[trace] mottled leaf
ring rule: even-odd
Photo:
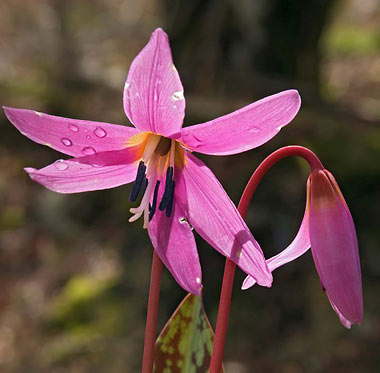
[[[201,296],[194,295],[189,293],[180,304],[163,329],[156,342],[155,351],[154,373],[205,373],[209,371],[209,368],[213,344],[214,334],[203,307]]]

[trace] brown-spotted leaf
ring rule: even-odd
[[[201,296],[194,295],[189,293],[180,304],[171,317],[160,334],[156,342],[155,350],[154,373],[205,373],[209,371],[214,335],[203,306]]]

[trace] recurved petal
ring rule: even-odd
[[[325,288],[333,308],[338,310],[342,317],[352,323],[361,323],[363,310],[361,274],[357,239],[352,218],[338,186],[335,181],[329,178],[329,172],[322,170],[312,172],[311,181],[310,235],[312,252],[317,271]]]
[[[288,124],[295,116],[300,108],[301,100],[297,90],[288,90],[277,94],[264,98],[232,113],[204,123],[183,128],[181,134],[183,143],[194,151],[207,154],[220,155],[225,155],[234,154],[249,150],[265,143],[277,134],[281,128]]]
[[[49,189],[61,193],[74,193],[97,190],[112,188],[128,183],[134,180],[136,176],[136,169],[137,167],[135,163],[111,165],[109,166],[93,165],[86,163],[81,163],[80,158],[74,158],[69,160],[58,160],[52,164],[45,167],[39,170],[32,168],[26,168],[25,170],[33,180],[39,183]]]
[[[168,218],[164,211],[157,210],[153,218],[149,223],[148,230],[152,243],[160,258],[172,274],[175,279],[182,288],[194,294],[199,295],[202,287],[202,277],[200,264],[196,245],[192,229],[185,217],[187,216],[186,207],[186,200],[181,205],[177,201],[185,196],[184,184],[179,182],[180,175],[176,175],[177,186],[176,185],[172,215]],[[158,201],[162,198],[163,192],[164,180],[161,184]]]
[[[136,127],[142,131],[148,131],[170,137],[179,137],[179,133],[183,122],[185,106],[185,102],[183,88],[179,75],[173,63],[167,34],[160,28],[154,31],[149,42],[133,61],[125,84],[123,101],[126,114],[130,120]]]
[[[191,154],[188,154],[185,167],[182,171],[183,178],[180,179],[181,189],[186,190],[187,206],[186,217],[190,223],[200,235],[204,239],[214,248],[233,261],[245,272],[255,278],[258,284],[265,286],[271,286],[272,280],[271,274],[267,267],[262,251],[232,202],[218,181],[205,164]],[[184,195],[178,202],[183,204]]]
[[[123,149],[126,145],[127,140],[138,132],[136,128],[106,123],[64,118],[37,112],[32,110],[8,108],[4,107],[6,115],[12,124],[23,134],[34,141],[41,144],[46,145],[54,149],[71,156],[78,157],[88,154],[92,152],[97,152]]]
[[[271,272],[272,272],[279,267],[292,261],[296,259],[302,255],[310,248],[309,227],[309,220],[310,198],[310,183],[308,179],[307,187],[307,191],[306,206],[303,218],[298,232],[296,236],[289,246],[281,252],[275,256],[267,260],[267,265]],[[247,276],[243,283],[242,288],[243,290],[247,289],[251,287],[255,284],[255,280],[251,276]]]

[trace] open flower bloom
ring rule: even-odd
[[[312,254],[322,287],[326,292],[331,305],[339,317],[341,322],[348,329],[354,323],[360,324],[363,314],[363,307],[360,263],[357,239],[353,220],[347,205],[336,181],[331,173],[325,169],[316,169],[311,172],[307,182],[307,197],[305,213],[299,230],[294,240],[287,248],[277,255],[267,260],[268,267],[271,271],[297,258],[303,254],[311,247]],[[255,280],[249,276],[244,281],[242,288],[246,289],[254,285]]]
[[[142,218],[157,253],[178,282],[186,290],[199,295],[202,283],[200,265],[195,240],[192,232],[193,228],[212,246],[224,255],[230,258],[244,271],[252,276],[260,285],[271,286],[272,277],[260,248],[235,207],[212,172],[190,152],[195,151],[207,154],[223,155],[239,153],[261,145],[277,134],[279,130],[293,119],[300,107],[300,98],[296,90],[290,90],[268,97],[215,120],[182,129],[184,116],[185,102],[182,84],[173,62],[167,36],[161,29],[157,29],[146,46],[133,61],[125,84],[123,101],[126,114],[135,127],[62,118],[24,109],[4,108],[8,119],[25,135],[31,139],[73,157],[67,160],[60,160],[41,169],[25,168],[33,180],[54,191],[62,193],[73,193],[111,188],[134,181],[130,197],[133,203],[142,195],[139,205],[132,209],[131,222]]]

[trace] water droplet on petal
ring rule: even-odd
[[[95,128],[94,133],[97,137],[102,138],[106,137],[107,133],[102,127],[96,127],[96,130]]]
[[[126,82],[125,83],[124,89],[127,90],[129,89],[130,85],[130,83]]]
[[[68,165],[64,160],[57,160],[54,164],[57,170],[62,171],[63,171],[67,170],[69,166]]]
[[[96,154],[96,152],[94,148],[90,146],[89,147],[85,147],[82,149],[82,153],[86,155],[91,155]]]
[[[87,140],[88,139],[91,139],[91,136],[90,135],[86,135]]]
[[[201,280],[198,276],[196,279],[196,283],[199,284],[201,283]]]
[[[70,131],[75,132],[79,132],[79,127],[77,125],[73,124],[69,124],[68,128],[69,128]]]
[[[179,223],[182,224],[187,224],[190,228],[192,230],[194,229],[187,219],[188,218],[182,217],[179,218]]]
[[[66,146],[68,146],[68,147],[73,145],[72,141],[70,139],[66,138],[61,138],[61,142]]]
[[[35,111],[35,114],[41,117],[42,115],[43,114],[37,111]]]
[[[174,92],[172,96],[172,99],[175,101],[184,100],[184,92],[183,90],[179,90],[181,91]]]
[[[173,105],[173,109],[177,109],[177,105]]]

